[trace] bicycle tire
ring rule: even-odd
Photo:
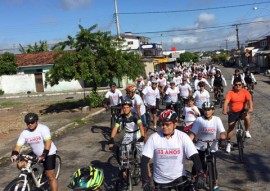
[[[239,154],[239,160],[242,164],[244,161],[244,154],[243,147],[244,149],[243,140],[243,136],[241,132],[239,130],[237,133],[237,143]]]
[[[132,177],[130,171],[130,170],[127,171],[128,185],[128,191],[133,191],[133,184]]]
[[[151,121],[151,117],[149,113],[150,112],[146,112],[146,120],[147,128],[150,128]]]
[[[111,129],[113,129],[115,124],[115,114],[112,114],[111,117]]]
[[[5,187],[4,191],[31,191],[31,188],[28,182],[27,181],[26,186],[24,190],[21,189],[23,189],[23,185],[25,180],[23,177],[20,177],[16,178],[12,181]]]
[[[214,171],[213,164],[211,162],[207,162],[207,171],[208,187],[208,191],[213,191],[214,189],[215,184],[214,186],[215,179],[214,181],[215,177],[214,179],[214,173],[213,169]]]

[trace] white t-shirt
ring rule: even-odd
[[[182,77],[181,76],[177,76],[173,78],[173,80],[176,84],[176,86],[182,83]]]
[[[206,90],[205,90],[202,92],[198,90],[194,92],[193,97],[195,100],[195,104],[198,108],[202,108],[202,104],[207,101],[209,101],[210,97],[210,95],[208,91]]]
[[[158,86],[166,86],[167,81],[165,77],[161,78],[163,79],[158,78],[157,80],[158,84]]]
[[[193,123],[197,118],[196,114],[195,114],[194,110],[199,113],[200,113],[197,107],[195,106],[191,107],[193,108],[189,107],[185,107],[184,110],[183,114],[185,117],[184,121],[186,125],[187,126]]]
[[[200,90],[200,86],[199,88],[198,84],[201,80],[202,81],[206,84],[204,85],[207,85],[211,90],[212,87],[211,86],[205,78],[200,79],[202,80],[196,79],[194,82],[194,89],[196,90]]]
[[[154,91],[153,88],[151,86],[147,86],[142,92],[144,95],[144,100],[145,104],[153,106],[156,106],[156,99],[160,99],[160,94],[158,89],[157,87]]]
[[[224,127],[220,118],[216,116],[211,116],[213,117],[209,120],[208,120],[203,117],[199,117],[194,123],[191,129],[191,133],[192,131],[196,136],[195,140],[217,140],[211,143],[211,150],[212,151],[214,152],[218,150],[217,139],[219,138],[220,134],[221,133],[225,132],[225,131]],[[204,151],[207,147],[207,143],[206,143],[199,141],[195,143],[196,148],[199,150]]]
[[[181,176],[185,176],[185,161],[186,157],[188,158],[198,152],[197,151],[193,143],[189,137],[185,133],[175,129],[174,134],[172,137],[168,139],[164,137],[163,132],[159,131],[151,135],[147,141],[144,147],[143,151],[143,155],[149,158],[153,158],[154,163],[153,168],[153,178],[155,182],[160,183],[167,183],[171,182],[177,178]]]
[[[146,113],[146,109],[142,99],[140,96],[141,95],[135,94],[132,100],[129,96],[125,96],[125,100],[129,100],[132,101],[133,106],[132,111],[133,113],[137,113],[137,110],[136,109],[138,105],[140,105],[140,109],[141,115],[145,114]]]
[[[136,88],[141,91],[142,89],[143,91],[143,88],[145,85],[144,81],[139,81],[141,82],[136,81]]]
[[[179,100],[178,99],[179,90],[176,86],[173,90],[171,87],[167,89],[165,93],[167,96],[168,94],[167,101],[167,102],[171,102],[175,103]]]
[[[180,97],[187,98],[189,96],[189,92],[193,91],[192,90],[191,86],[190,85],[186,83],[187,84],[179,84],[179,87],[178,85],[180,92]]]
[[[110,106],[115,106],[120,104],[121,102],[120,97],[122,96],[122,92],[120,90],[116,89],[114,93],[110,90],[105,94],[105,98],[109,98],[110,100]]]
[[[40,156],[42,155],[45,145],[44,142],[47,140],[51,139],[51,136],[50,131],[48,127],[42,124],[38,124],[37,128],[33,131],[32,132],[28,129],[26,129],[21,133],[17,142],[18,147],[19,146],[22,146],[27,143],[28,144],[29,144],[31,148],[35,155]],[[49,151],[49,155],[57,154],[56,153],[56,151],[57,149],[53,142],[51,143],[51,147]]]

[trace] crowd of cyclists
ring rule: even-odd
[[[215,153],[218,149],[218,145],[223,148],[229,153],[231,152],[231,141],[236,120],[242,116],[244,122],[246,133],[246,138],[251,138],[250,129],[250,114],[253,110],[253,103],[251,95],[248,91],[253,91],[256,80],[253,75],[247,68],[242,75],[237,68],[231,79],[232,89],[226,93],[225,99],[222,111],[224,115],[228,115],[228,130],[226,131],[220,118],[214,115],[216,94],[219,87],[223,93],[227,83],[220,69],[216,66],[207,66],[199,64],[195,64],[189,67],[179,65],[173,68],[149,73],[146,79],[141,76],[137,78],[133,85],[126,86],[126,96],[118,89],[115,83],[110,83],[110,89],[106,94],[103,103],[104,107],[120,106],[120,114],[112,130],[110,139],[108,143],[110,149],[116,144],[114,139],[121,124],[125,134],[121,143],[129,142],[132,140],[136,140],[137,155],[139,158],[141,169],[142,190],[146,191],[155,190],[171,190],[172,186],[186,190],[192,189],[182,183],[187,179],[185,163],[185,158],[193,161],[192,174],[198,189],[203,188],[205,184],[205,168],[204,159],[206,143],[198,140],[214,140],[211,145],[211,154],[215,157]],[[26,142],[30,145],[34,153],[38,156],[40,161],[44,161],[44,168],[50,184],[52,191],[58,190],[57,183],[54,172],[56,147],[51,140],[50,132],[48,127],[38,123],[38,114],[30,113],[25,116],[25,122],[27,127],[21,134],[12,152],[11,158],[14,162],[18,157],[21,148]],[[104,178],[103,172],[96,168],[92,167],[78,169],[74,174],[69,187],[73,188],[79,187],[98,191]],[[146,112],[148,109],[151,113],[154,133],[149,135],[147,127]],[[150,174],[149,167],[150,158],[153,160],[153,170]],[[178,129],[180,122],[189,129]],[[218,180],[216,180],[214,190],[219,191]],[[249,83],[252,90],[246,90],[243,86],[248,86]],[[180,108],[184,112],[178,112]],[[214,96],[210,97],[213,91]],[[96,173],[99,177],[97,180]],[[83,178],[84,184],[81,183]]]

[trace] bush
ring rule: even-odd
[[[4,93],[4,92],[1,88],[0,90],[0,95],[3,95]]]
[[[103,95],[105,94],[98,94],[97,92],[93,91],[88,95],[86,97],[86,101],[90,106],[92,108],[98,107],[102,106],[102,102],[103,102],[105,96]]]

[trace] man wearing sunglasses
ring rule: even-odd
[[[153,167],[153,178],[154,182],[155,190],[164,191],[168,191],[176,188],[180,190],[186,186],[185,181],[187,178],[185,172],[185,159],[188,158],[192,160],[194,164],[197,175],[196,178],[196,184],[198,188],[203,188],[205,181],[204,174],[198,152],[195,147],[193,143],[187,134],[176,129],[177,115],[175,111],[171,110],[165,110],[160,114],[159,119],[162,125],[162,129],[159,131],[151,135],[147,141],[143,150],[143,155],[141,161],[141,176],[143,183],[143,191],[151,191],[151,184],[149,179],[148,170],[148,163],[152,157],[154,162]],[[186,191],[191,189],[185,188]]]
[[[16,161],[19,155],[19,153],[21,149],[24,144],[29,144],[33,153],[37,156],[38,156],[39,161],[43,161],[44,159],[44,164],[43,162],[45,173],[49,181],[50,187],[52,191],[57,191],[58,189],[58,185],[55,172],[55,167],[56,153],[57,149],[53,142],[52,143],[50,131],[48,127],[42,124],[38,123],[38,115],[34,113],[27,113],[24,120],[27,126],[27,127],[20,135],[16,145],[13,150],[11,156],[12,163]]]
[[[253,103],[251,95],[247,90],[243,88],[243,84],[241,79],[235,79],[234,82],[233,90],[231,90],[227,93],[223,107],[223,114],[226,115],[228,114],[228,134],[227,136],[228,140],[228,144],[226,150],[229,153],[231,150],[231,146],[230,141],[233,135],[233,130],[235,126],[237,120],[241,117],[244,121],[245,128],[246,132],[246,138],[251,138],[250,131],[249,133],[250,128],[250,124],[251,122],[249,113],[253,112]],[[227,108],[229,104],[229,113],[227,112]]]

